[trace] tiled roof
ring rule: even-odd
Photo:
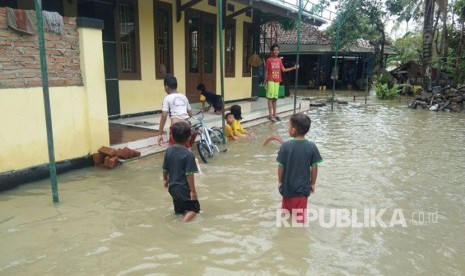
[[[323,33],[314,26],[306,23],[301,23],[301,32],[300,45],[331,45],[331,38]],[[297,43],[297,27],[293,30],[289,31],[285,31],[281,29],[278,24],[277,36],[279,45],[287,44],[289,45],[293,45]]]

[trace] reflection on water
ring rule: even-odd
[[[257,275],[394,274],[449,274],[456,275],[465,273],[465,243],[461,237],[465,227],[465,199],[463,142],[465,138],[463,114],[437,113],[407,109],[403,103],[381,103],[370,97],[368,106],[361,100],[338,106],[332,112],[329,107],[311,109],[312,127],[308,138],[316,142],[325,161],[320,166],[316,192],[309,200],[309,207],[316,209],[340,208],[349,210],[386,209],[386,222],[395,209],[402,209],[408,227],[336,227],[324,228],[317,222],[313,222],[306,228],[276,228],[276,210],[280,205],[281,198],[277,190],[277,170],[275,161],[278,145],[272,143],[266,147],[261,146],[266,136],[276,134],[288,139],[286,122],[264,124],[254,128],[257,139],[230,143],[227,151],[202,167],[203,174],[195,176],[202,212],[195,222],[185,225],[173,214],[171,198],[161,185],[162,154],[127,163],[112,170],[93,168],[76,171],[59,176],[60,204],[53,206],[49,181],[41,181],[0,194],[0,275],[120,275],[165,274],[215,275],[224,274]],[[428,220],[428,214],[436,214],[437,220]]]

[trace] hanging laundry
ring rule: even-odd
[[[7,6],[7,26],[19,32],[32,35],[37,33],[36,20],[36,16],[35,11],[31,10],[21,10],[9,8]]]
[[[57,12],[42,11],[44,31],[59,34],[63,34],[64,28],[63,17]]]

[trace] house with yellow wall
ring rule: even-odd
[[[220,91],[220,50],[224,60],[224,101],[230,101],[250,98],[255,92],[253,70],[248,63],[249,55],[259,51],[260,25],[265,23],[259,15],[263,13],[275,14],[275,18],[284,17],[296,18],[298,13],[283,1],[266,1],[220,0],[223,8],[218,12],[218,0],[195,0],[191,1],[171,0],[48,0],[43,2],[42,9],[56,14],[44,14],[44,19],[50,18],[52,25],[58,22],[58,15],[63,19],[61,30],[45,31],[45,40],[55,154],[59,171],[91,164],[90,156],[100,147],[109,145],[108,121],[117,118],[149,114],[159,112],[164,96],[163,79],[166,74],[172,74],[178,78],[178,91],[185,94],[192,103],[198,102],[197,83],[204,83],[209,91]],[[36,22],[30,12],[35,9],[33,0],[8,0],[0,8],[0,121],[2,128],[0,135],[0,189],[43,177],[48,175],[48,160],[45,114],[37,33],[29,29],[21,30],[24,19]],[[316,26],[324,21],[320,16],[307,14],[304,18],[311,19]],[[13,22],[7,17],[16,12]],[[219,30],[220,16],[223,29]],[[221,50],[219,33],[223,42]]]

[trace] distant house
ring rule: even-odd
[[[391,75],[398,80],[399,83],[408,83],[412,85],[423,85],[423,79],[422,75],[423,69],[421,65],[411,61],[401,65],[398,67],[390,71]],[[437,86],[454,85],[453,80],[448,72],[440,71],[436,68],[432,68],[432,85]]]
[[[362,39],[358,39],[355,44],[349,47],[345,47],[338,50],[338,58],[336,70],[334,70],[335,60],[335,53],[332,38],[326,35],[314,26],[309,24],[303,23],[301,26],[299,63],[300,67],[299,72],[298,85],[312,89],[321,86],[326,86],[331,87],[333,77],[336,77],[336,89],[365,89],[367,76],[371,78],[374,61],[374,47],[366,40]],[[283,58],[284,64],[289,66],[296,62],[297,44],[297,30],[285,31],[277,26],[276,42],[280,47],[280,54]],[[287,79],[295,80],[295,72],[287,73]],[[385,56],[393,53],[385,49]],[[261,41],[268,41],[264,39]]]

